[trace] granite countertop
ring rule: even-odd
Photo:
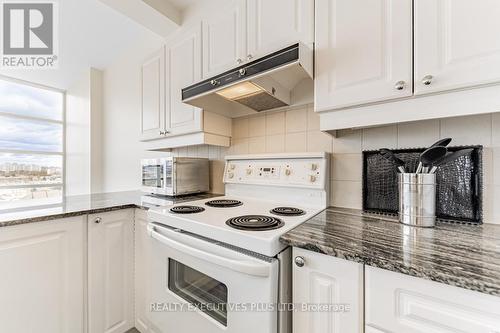
[[[329,208],[282,236],[281,241],[289,245],[372,266],[492,295],[500,296],[500,226],[488,224],[478,226],[440,223],[434,228],[416,228],[403,225],[392,219],[363,215],[361,211],[333,208]]]
[[[125,192],[118,192],[71,196],[66,196],[61,204],[56,204],[37,209],[23,209],[7,211],[0,211],[0,227],[44,221],[61,218],[82,215],[98,213],[120,209],[133,208],[147,209],[156,205],[148,203],[143,199],[149,194],[138,191],[127,191]],[[214,197],[223,195],[219,194],[206,193],[206,194],[187,195],[178,197],[168,197],[168,203],[172,204]]]

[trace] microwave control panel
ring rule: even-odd
[[[325,158],[305,158],[303,159],[287,159],[282,160],[278,159],[248,160],[228,160],[225,167],[224,178],[224,183],[270,185],[289,186],[312,187],[312,188],[323,187],[328,173],[328,160]]]

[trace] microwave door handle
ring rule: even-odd
[[[198,248],[181,243],[166,236],[156,231],[156,227],[152,225],[148,225],[147,228],[149,235],[163,244],[176,250],[195,257],[230,269],[239,272],[249,275],[265,277],[270,275],[270,265],[268,264],[247,260],[237,260],[229,258],[210,252],[208,246],[204,249],[205,242],[198,242],[200,243]]]

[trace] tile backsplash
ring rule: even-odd
[[[313,105],[303,107],[293,108],[283,111],[262,113],[233,120],[233,135],[231,148],[204,146],[198,146],[175,149],[173,155],[207,157],[211,159],[212,175],[212,192],[221,193],[224,188],[221,182],[224,164],[223,159],[226,154],[236,154],[286,152],[321,151],[332,153],[331,187],[331,205],[342,207],[362,209],[362,151],[383,148],[407,148],[428,146],[440,138],[453,137],[452,145],[470,145],[479,144],[484,146],[484,222],[489,223],[500,223],[500,205],[496,204],[500,199],[500,113],[425,121],[354,130],[341,130],[335,138],[319,130],[319,117],[313,110]]]

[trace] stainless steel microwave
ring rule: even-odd
[[[209,160],[202,158],[176,157],[168,157],[156,159],[144,159],[141,161],[142,171],[142,192],[164,195],[174,196],[195,193],[209,192]]]

